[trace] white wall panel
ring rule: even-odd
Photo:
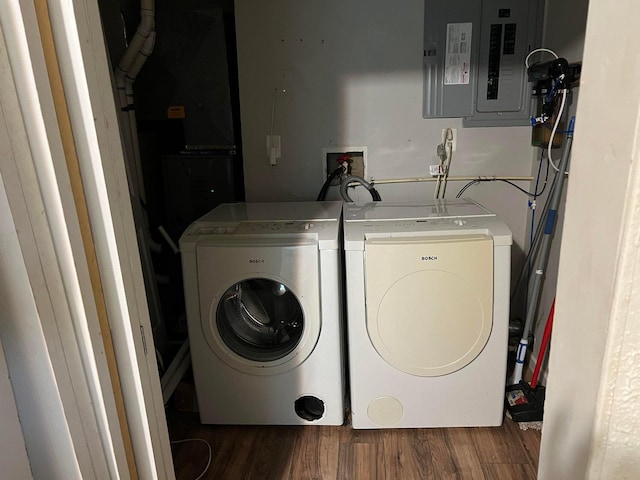
[[[340,145],[366,146],[368,150],[368,176],[383,178],[426,176],[428,165],[437,163],[436,149],[443,127],[458,128],[458,148],[452,161],[451,175],[530,175],[532,155],[529,127],[462,129],[461,119],[422,119],[423,0],[392,2],[381,0],[317,1],[275,0],[267,2],[256,0],[236,0],[236,14],[241,110],[246,197],[248,201],[290,201],[315,199],[323,181],[322,148]],[[502,216],[513,230],[517,245],[523,245],[527,197],[513,189],[492,184],[471,188],[468,193]],[[380,185],[382,200],[393,201],[429,199],[433,197],[433,184]],[[272,108],[275,97],[273,133],[282,137],[282,157],[277,166],[271,167],[267,160],[265,136],[270,133]],[[451,183],[447,197],[453,197],[465,183]],[[367,194],[358,190],[353,199],[368,200]]]

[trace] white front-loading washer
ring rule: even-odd
[[[188,328],[195,385],[201,422],[214,424],[341,425],[344,420],[344,381],[341,288],[342,281],[340,240],[342,207],[340,202],[302,202],[288,203],[223,204],[192,224],[180,238]]]
[[[352,423],[353,428],[439,427],[460,426],[494,426],[502,424],[508,338],[511,231],[499,218],[476,203],[464,200],[439,200],[430,205],[411,203],[387,203],[345,204],[343,213],[346,280],[347,321]]]

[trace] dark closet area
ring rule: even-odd
[[[153,16],[156,34],[153,49],[132,85],[133,98],[129,98],[127,107],[116,104],[122,119],[128,109],[134,109],[139,149],[139,163],[133,166],[128,158],[128,172],[137,171],[139,189],[131,194],[138,235],[160,373],[162,377],[179,348],[187,338],[180,257],[176,250],[180,237],[189,224],[222,202],[244,201],[244,193],[233,1],[188,0],[184,1],[155,0]],[[100,0],[100,9],[112,70],[116,68],[141,22],[141,3],[137,0],[122,0],[115,2]],[[146,236],[146,242],[140,242],[140,236]]]

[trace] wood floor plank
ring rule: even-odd
[[[214,457],[206,477],[207,479],[226,478],[245,479],[247,474],[246,466],[251,456],[251,446],[254,440],[255,431],[255,427],[217,427],[216,434],[212,447],[214,450]]]
[[[456,466],[448,440],[446,433],[446,429],[437,428],[431,429],[417,429],[413,430],[414,434],[412,441],[415,447],[422,445],[422,452],[419,453],[428,459],[429,465],[425,478],[442,480],[457,479],[458,475]]]
[[[340,435],[331,427],[310,427],[302,427],[299,431],[294,448],[295,461],[293,462],[290,476],[290,480],[336,480],[338,473],[338,467],[340,444]]]
[[[212,445],[212,462],[205,479],[254,480],[343,480],[417,480],[454,478],[464,480],[498,479],[502,480],[536,478],[540,435],[538,431],[520,431],[517,425],[506,419],[504,427],[496,428],[403,429],[354,430],[349,426],[332,427],[314,426],[303,427],[253,426],[226,426],[200,425],[197,414],[171,413],[168,418],[171,440],[194,437],[206,439]],[[172,445],[177,480],[191,480],[200,474],[207,462],[207,447],[199,442]]]
[[[198,477],[202,473],[206,467],[208,458],[208,449],[206,444],[199,441],[192,440],[187,442],[183,442],[172,445],[173,458],[176,465],[180,465],[180,469],[176,471],[176,480],[191,480]]]
[[[527,464],[501,464],[490,463],[482,465],[483,470],[486,480],[536,480],[536,473],[531,465]]]
[[[470,431],[481,463],[516,464],[521,464],[528,463],[529,459],[526,452],[521,443],[519,436],[512,430],[503,424],[501,427],[479,428],[471,428]]]
[[[456,466],[457,471],[461,480],[484,480],[484,475],[475,445],[469,429],[467,428],[451,428],[446,431],[448,439],[448,444],[451,448],[452,456]]]
[[[506,428],[512,432],[512,434],[518,437],[526,453],[530,463],[537,469],[540,452],[541,431],[533,429],[521,430],[517,423],[510,419],[506,418],[504,423]]]
[[[338,435],[333,434],[333,427],[322,427],[320,434],[321,438],[320,439],[320,472],[323,480],[329,480],[337,479],[338,473],[340,444]],[[297,480],[293,476],[291,480]]]
[[[379,465],[378,450],[378,444],[370,443],[342,443],[340,446],[340,456],[337,480],[384,480],[384,465]]]
[[[290,476],[294,447],[298,434],[298,430],[291,427],[281,427],[267,428],[255,427],[256,431],[252,445],[250,447],[251,453],[245,466],[245,472],[243,478],[254,480],[288,480]]]
[[[423,478],[422,474],[422,470],[417,462],[414,454],[412,442],[407,438],[411,436],[411,432],[403,429],[389,429],[379,432],[382,439],[382,465],[385,479],[421,480]]]

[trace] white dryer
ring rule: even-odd
[[[439,427],[460,426],[489,426],[502,424],[508,336],[511,231],[499,218],[476,203],[463,200],[442,200],[430,205],[411,203],[387,203],[345,204],[343,213],[347,299],[347,316],[352,422],[354,428]]]
[[[193,369],[201,422],[214,424],[341,425],[344,419],[344,394],[340,242],[342,206],[340,202],[223,204],[192,224],[180,238],[188,326]]]

